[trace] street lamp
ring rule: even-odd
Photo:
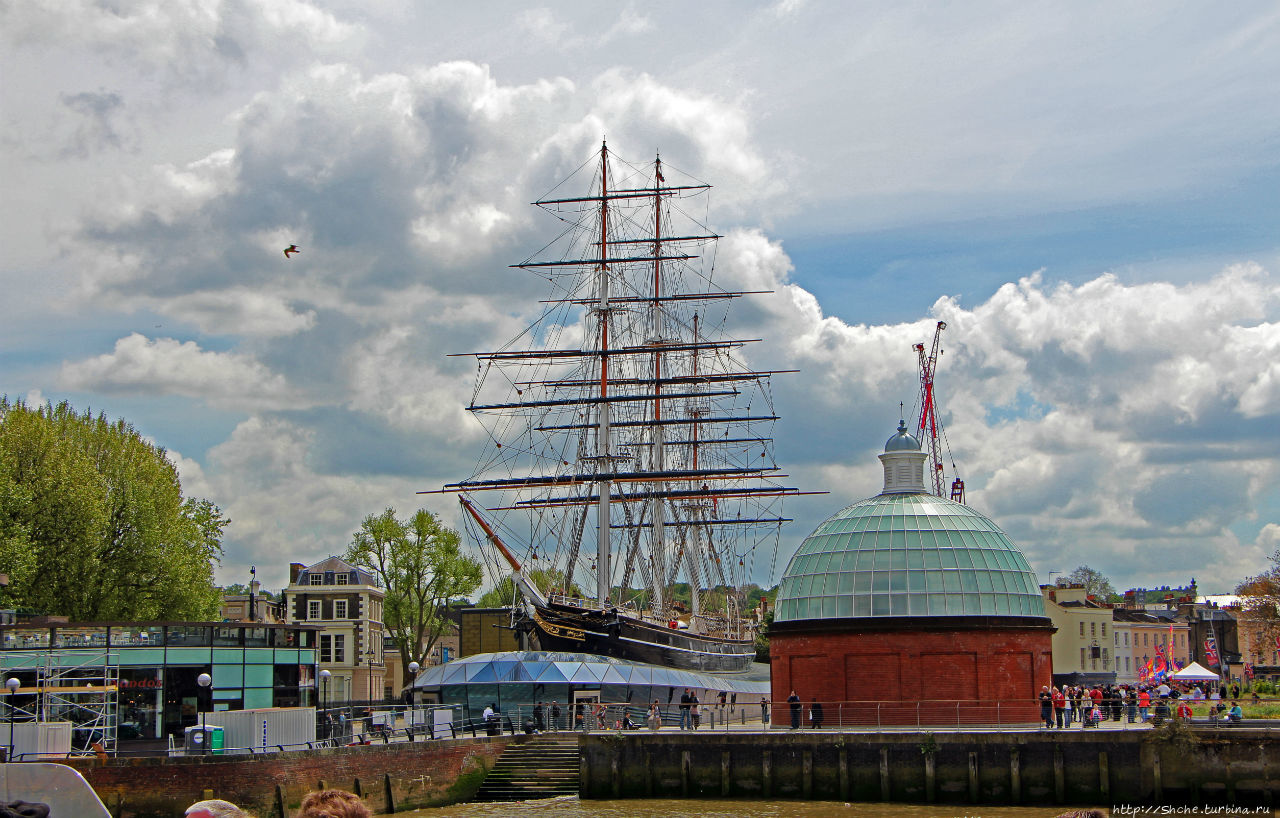
[[[14,707],[13,698],[22,683],[15,677],[11,677],[6,680],[5,685],[8,689],[9,693],[8,707],[9,723],[9,745],[6,760],[11,762],[14,752]]]
[[[409,694],[408,701],[411,705],[415,703],[414,698],[415,692],[413,686],[416,681],[416,675],[420,668],[419,662],[411,661],[408,666],[408,670],[410,675],[409,686]]]
[[[201,743],[202,753],[207,753],[209,741],[205,721],[205,712],[204,708],[200,708],[201,724]],[[197,684],[202,688],[206,689],[210,688],[212,681],[210,674],[206,673],[201,673],[197,678]]]
[[[328,721],[327,705],[328,697],[328,684],[332,674],[328,669],[323,669],[319,671],[319,677],[321,681],[321,706],[324,717],[325,733],[324,738],[328,738],[331,731]]]

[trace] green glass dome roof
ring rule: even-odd
[[[775,605],[775,622],[835,618],[929,616],[1004,616],[1045,617],[1044,605],[1037,579],[1022,553],[992,521],[966,505],[925,493],[886,493],[853,504],[828,519],[805,539],[785,570]]]

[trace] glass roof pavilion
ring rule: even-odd
[[[924,455],[918,442],[900,422],[898,433],[889,440],[881,457],[886,477],[883,493],[851,505],[822,523],[801,545],[784,572],[775,607],[775,622],[869,617],[1046,616],[1036,576],[1023,555],[994,522],[968,506],[928,493],[923,482]]]
[[[577,688],[599,688],[605,684],[630,688],[662,687],[664,702],[667,688],[725,691],[743,694],[769,695],[767,676],[762,680],[750,676],[721,676],[640,663],[592,654],[536,651],[512,651],[468,656],[422,670],[414,682],[414,689],[433,691],[456,685],[536,684],[541,686],[568,685]],[[648,700],[647,695],[637,696],[639,703]]]

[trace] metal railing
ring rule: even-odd
[[[491,721],[471,714],[461,705],[431,705],[415,708],[403,705],[320,724],[315,739],[291,744],[195,750],[170,744],[167,749],[118,749],[110,755],[121,757],[167,755],[244,755],[284,752],[302,752],[328,748],[489,736],[560,732],[586,733],[667,730],[758,731],[787,729],[895,732],[918,730],[1057,730],[1057,711],[1050,712],[1052,728],[1046,726],[1038,700],[977,701],[973,700],[922,700],[914,702],[867,700],[814,702],[711,703],[683,709],[678,701],[658,705],[659,722],[655,729],[648,721],[648,706],[627,702],[605,702],[563,707],[557,723],[546,706],[538,713],[536,704],[520,704],[496,713]],[[1280,729],[1280,719],[1249,718],[1233,721],[1216,710],[1217,701],[1188,702],[1194,711],[1190,718],[1177,718],[1175,700],[1148,707],[1099,707],[1101,718],[1082,721],[1075,717],[1079,708],[1063,709],[1063,729],[1145,729],[1178,720],[1194,728],[1214,729],[1231,728]],[[27,752],[14,753],[12,761],[52,760],[104,754],[99,748],[74,748],[66,754]],[[321,712],[322,716],[356,709],[345,707]],[[1267,699],[1249,704],[1279,704],[1280,699]],[[448,716],[437,721],[433,712],[447,710]]]

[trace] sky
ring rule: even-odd
[[[268,589],[286,584],[288,565],[342,553],[366,514],[424,507],[459,525],[452,498],[416,494],[470,474],[484,437],[464,408],[474,381],[470,362],[447,354],[492,348],[514,335],[546,296],[535,276],[510,268],[555,236],[531,202],[588,159],[606,137],[613,152],[638,163],[652,156],[714,185],[708,222],[722,234],[716,268],[727,284],[772,292],[737,312],[758,366],[800,372],[775,379],[777,455],[791,486],[827,493],[792,501],[778,559],[761,562],[759,582],[774,584],[802,538],[843,506],[881,490],[878,454],[917,392],[914,351],[945,320],[937,387],[952,468],[966,480],[968,502],[1006,529],[1044,581],[1086,563],[1122,589],[1197,581],[1204,592],[1228,592],[1280,548],[1280,7],[1273,4],[979,2],[959,4],[843,2],[451,3],[378,0],[0,0],[0,394],[122,416],[170,453],[188,495],[213,500],[230,519],[218,581],[245,582],[252,564]]]

